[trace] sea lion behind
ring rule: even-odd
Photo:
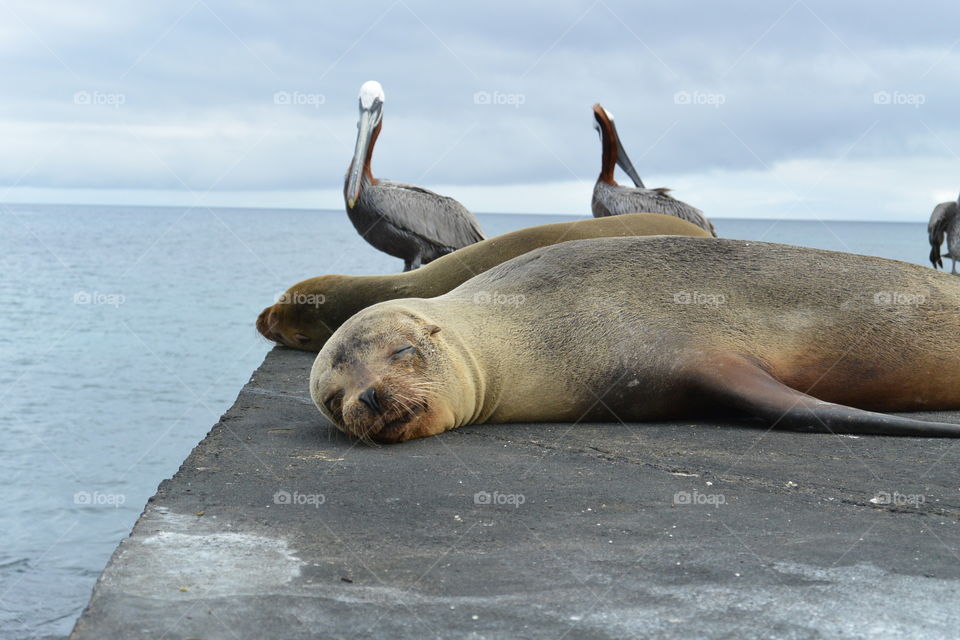
[[[668,215],[638,212],[607,219],[592,219],[530,227],[498,236],[455,251],[413,271],[403,273],[377,276],[324,275],[303,281],[289,288],[275,304],[263,310],[257,320],[257,328],[264,337],[286,346],[311,351],[318,351],[337,328],[357,311],[381,301],[411,297],[433,297],[447,292],[469,279],[505,261],[534,249],[565,241],[591,238],[660,235],[709,236],[707,232],[693,224]]]
[[[758,419],[770,427],[895,435],[960,436],[960,425],[920,421],[872,412],[960,409],[960,282],[952,276],[898,261],[768,243],[685,237],[651,237],[574,241],[533,251],[492,269],[439,298],[387,301],[360,312],[343,325],[319,353],[311,372],[310,391],[319,409],[340,429],[361,438],[390,442],[431,435],[466,424],[544,421],[666,420],[717,415],[720,410]]]

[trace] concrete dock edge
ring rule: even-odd
[[[278,348],[271,351],[229,410],[149,502],[130,535],[116,548],[71,636],[72,640],[299,638],[953,638],[960,629],[960,444],[955,440],[861,437],[775,432],[731,424],[546,424],[474,426],[402,445],[368,447],[336,433],[313,406],[305,387],[313,354]],[[960,413],[939,413],[925,417],[960,423]]]

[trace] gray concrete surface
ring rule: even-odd
[[[960,442],[948,440],[859,437],[772,432],[735,425],[651,424],[551,424],[474,426],[420,441],[376,448],[358,445],[335,432],[312,405],[305,386],[312,355],[279,348],[272,351],[231,408],[149,503],[132,533],[114,553],[72,635],[73,639],[402,638],[951,638],[960,637]],[[940,414],[938,418],[960,422],[960,414]]]

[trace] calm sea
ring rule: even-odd
[[[0,499],[0,638],[63,637],[89,599],[90,590],[114,548],[127,533],[160,481],[168,477],[226,409],[270,347],[252,327],[257,313],[293,282],[322,273],[366,274],[399,271],[402,262],[375,251],[359,238],[343,212],[314,211],[12,205],[0,208],[0,464],[5,480]],[[715,220],[723,237],[763,240],[876,255],[924,264],[928,250],[924,223],[878,223]],[[571,218],[558,216],[480,215],[488,235]]]

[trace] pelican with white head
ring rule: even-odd
[[[344,183],[344,196],[347,214],[358,231],[371,245],[388,254],[403,259],[405,272],[451,252],[485,238],[474,216],[462,205],[455,200],[416,186],[375,178],[372,173],[371,162],[374,147],[382,129],[383,119],[384,90],[379,82],[370,79],[361,86],[359,94],[359,116],[355,149]]]
[[[359,196],[364,169],[369,170],[369,161],[375,139],[375,134],[379,135],[379,128],[382,122],[383,108],[385,96],[382,86],[375,80],[366,81],[361,87],[359,94],[359,110],[360,114],[357,126],[358,132],[353,159],[350,166],[345,192],[348,208],[353,208]]]
[[[627,213],[644,212],[672,215],[693,223],[716,235],[714,227],[700,210],[672,197],[667,189],[661,188],[647,189],[636,171],[623,146],[618,134],[613,115],[599,104],[593,106],[593,125],[600,135],[602,146],[602,161],[601,172],[595,185],[592,200],[592,210],[595,217],[602,217]],[[629,176],[636,187],[620,186],[613,177],[617,165]]]

